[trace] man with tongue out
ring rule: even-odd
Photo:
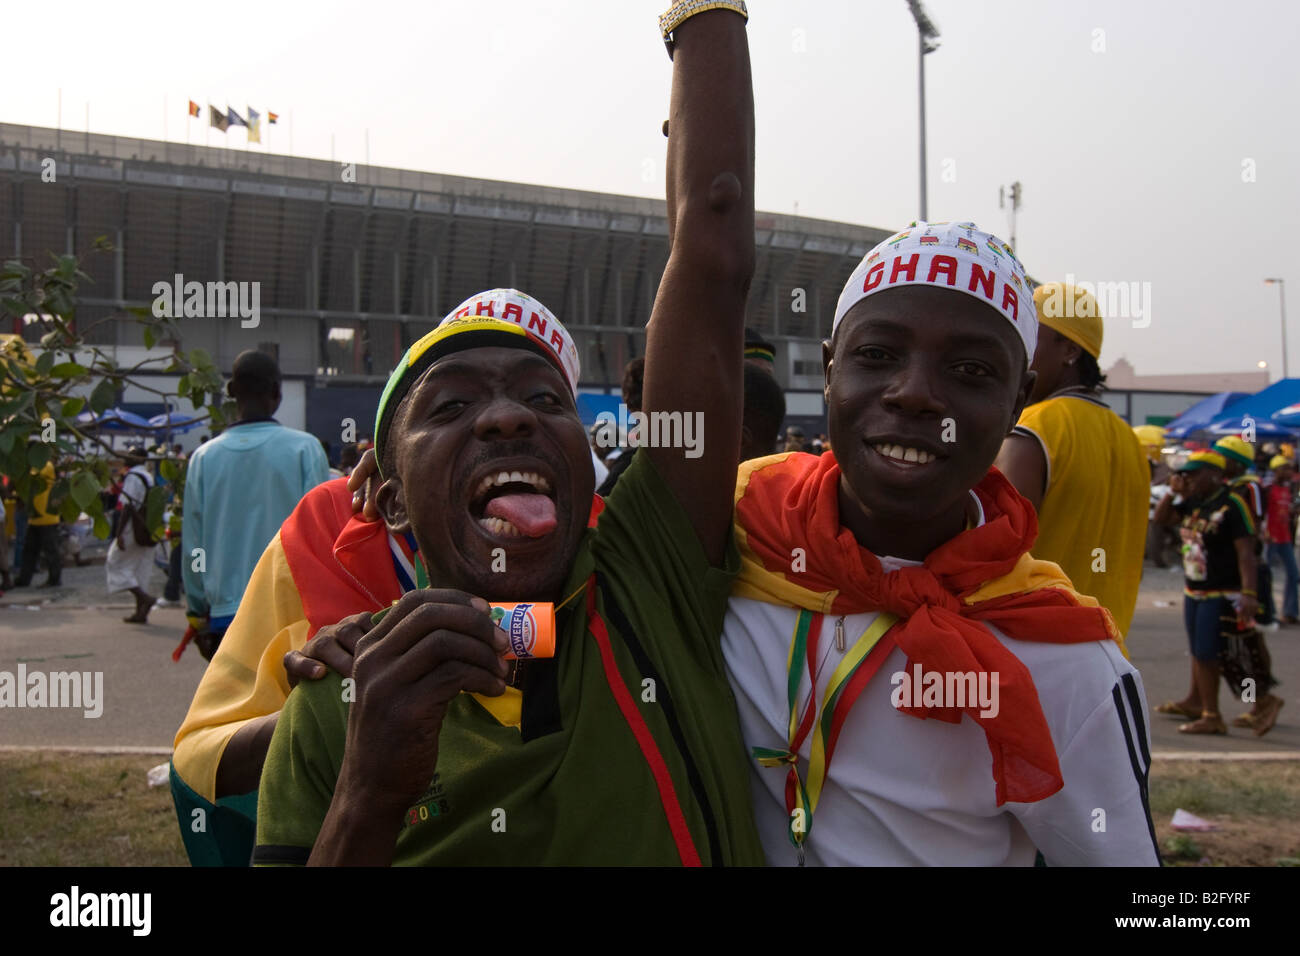
[[[645,448],[604,505],[595,497],[587,436],[576,411],[577,351],[565,328],[540,302],[514,290],[497,289],[471,297],[407,351],[381,397],[375,435],[381,479],[376,505],[389,533],[417,544],[419,587],[404,594],[357,643],[350,680],[333,673],[295,688],[279,716],[261,777],[254,862],[333,864],[707,864],[763,862],[750,807],[745,757],[718,641],[736,561],[730,517],[740,436],[743,318],[753,261],[753,106],[742,4],[684,7],[670,25],[673,78],[667,175],[670,256],[647,328],[645,409],[704,414],[704,454],[688,459],[683,449]],[[556,656],[507,665],[505,635],[493,626],[487,602],[547,602],[555,606]],[[293,573],[308,618],[342,589]],[[336,563],[348,566],[347,530],[333,546]]]

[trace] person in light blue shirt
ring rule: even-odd
[[[311,488],[330,479],[328,462],[318,439],[310,434],[283,426],[272,417],[281,402],[280,372],[274,359],[265,353],[249,350],[236,357],[227,390],[238,406],[238,420],[216,438],[200,446],[190,459],[186,479],[182,518],[183,576],[189,618],[207,621],[208,651],[213,650],[235,614],[258,559],[298,502]]]

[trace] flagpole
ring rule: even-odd
[[[168,96],[164,93],[164,132],[163,139],[165,143],[168,137],[167,133],[168,123],[168,117],[167,115],[169,111]]]
[[[87,101],[85,105],[85,129],[86,133],[85,140],[85,151],[88,155],[90,151],[89,138],[90,131],[89,110],[89,102]]]
[[[294,156],[293,147],[293,135],[294,125],[293,112],[291,108],[289,115],[290,119],[289,126],[289,155]]]

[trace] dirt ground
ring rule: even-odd
[[[1153,822],[1166,866],[1300,866],[1300,761],[1206,761],[1156,761],[1150,775],[1150,796]],[[1177,832],[1169,825],[1174,812],[1179,807],[1219,826],[1214,832]]]

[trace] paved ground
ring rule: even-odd
[[[0,671],[15,672],[20,661],[30,669],[102,671],[105,702],[102,717],[88,720],[80,711],[0,709],[0,746],[169,747],[206,664],[192,646],[176,664],[169,657],[186,627],[180,609],[154,610],[147,625],[131,625],[121,621],[135,606],[129,594],[106,594],[102,557],[91,566],[65,569],[62,588],[50,590],[35,588],[12,591],[0,598]],[[1182,622],[1180,574],[1148,566],[1129,643],[1133,661],[1140,668],[1150,705],[1181,697],[1188,688],[1190,668]],[[1282,696],[1290,698],[1275,729],[1262,739],[1235,728],[1229,737],[1188,737],[1177,732],[1178,719],[1150,714],[1154,752],[1182,756],[1198,753],[1262,757],[1300,756],[1300,699],[1293,698],[1300,683],[1300,628],[1286,628],[1267,635]],[[1245,709],[1223,694],[1220,706],[1228,718]],[[164,576],[157,570],[152,593],[161,593]]]
[[[0,600],[0,671],[14,672],[23,661],[29,670],[103,672],[103,714],[89,719],[79,710],[0,709],[0,745],[81,746],[136,746],[169,748],[207,663],[191,645],[176,664],[170,658],[186,626],[181,609],[154,609],[147,625],[126,624],[122,619],[134,610],[134,600],[127,592],[106,593],[102,548],[89,552],[95,562],[84,567],[65,567],[60,589],[26,588],[7,592]],[[150,593],[161,594],[166,574],[155,568]],[[34,582],[45,580],[41,571]]]

